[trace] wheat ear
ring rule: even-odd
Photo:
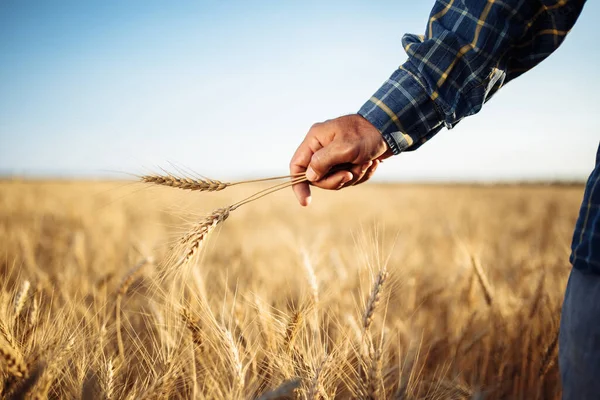
[[[381,294],[388,276],[387,270],[383,269],[378,273],[376,280],[373,285],[369,298],[366,305],[365,311],[363,317],[363,329],[366,334],[369,330],[373,320],[373,316],[379,303],[381,298]]]
[[[23,282],[20,290],[17,294],[15,298],[14,305],[14,320],[18,320],[25,305],[29,292],[30,286],[31,288],[30,282],[27,280]]]
[[[199,250],[208,236],[218,225],[229,217],[231,210],[231,206],[214,210],[213,212],[199,222],[180,240],[180,244],[186,249],[181,259],[176,263],[175,268],[189,262]]]
[[[28,368],[21,355],[11,346],[7,343],[0,342],[0,358],[5,366],[7,372],[11,375],[16,378],[22,378],[28,375]]]
[[[286,333],[284,339],[284,346],[286,353],[290,354],[293,348],[296,337],[299,332],[303,322],[304,316],[302,311],[296,311],[292,316],[288,324],[286,329]]]
[[[288,178],[295,178],[301,176],[301,174],[293,175],[272,177],[260,179],[247,180],[235,182],[225,182],[208,178],[198,178],[180,177],[170,174],[164,175],[145,175],[140,177],[140,182],[180,189],[193,191],[212,192],[224,190],[226,188],[240,184],[261,182],[285,179]]]
[[[184,265],[190,261],[197,253],[210,233],[221,223],[225,221],[233,211],[244,205],[257,200],[265,196],[285,188],[301,182],[306,181],[306,177],[299,177],[288,182],[282,183],[257,192],[250,196],[234,204],[227,207],[217,209],[197,223],[178,243],[185,249],[183,255],[176,263],[174,268]]]
[[[540,379],[544,378],[554,363],[556,356],[556,350],[558,346],[559,336],[559,332],[557,331],[554,336],[552,341],[546,350],[542,359],[542,364],[539,371],[539,377]]]
[[[319,289],[318,282],[315,271],[307,251],[303,250],[302,253],[303,261],[303,265],[306,275],[308,283],[312,293],[312,299],[315,307],[317,307],[319,302]]]
[[[192,315],[191,311],[187,307],[183,307],[180,312],[182,319],[191,335],[192,343],[194,344],[194,348],[199,350],[202,349],[204,340],[202,330],[199,325],[199,321],[196,320]]]
[[[104,373],[103,386],[104,395],[105,399],[110,400],[113,398],[113,394],[114,380],[115,371],[114,364],[112,358],[109,358],[106,364]]]
[[[243,369],[243,366],[238,347],[236,343],[230,330],[228,329],[223,329],[224,342],[225,346],[229,353],[230,357],[230,361],[234,371],[234,377],[237,383],[237,385],[240,391],[244,389],[245,383],[245,377]]]
[[[494,299],[493,291],[488,279],[483,270],[480,263],[476,257],[471,254],[470,257],[472,265],[476,274],[481,287],[483,291],[485,300],[489,307],[493,304],[493,297]]]

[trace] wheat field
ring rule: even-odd
[[[569,245],[584,187],[578,186],[365,185],[336,192],[315,191],[312,207],[300,209],[289,189],[247,205],[221,223],[185,266],[172,267],[177,242],[202,216],[251,194],[264,185],[238,186],[214,193],[187,192],[130,182],[64,182],[7,180],[0,183],[0,392],[3,398],[28,399],[430,399],[560,399],[556,342],[563,292],[569,272]]]

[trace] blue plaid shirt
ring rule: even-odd
[[[402,42],[408,58],[358,112],[379,129],[394,154],[415,150],[445,127],[451,129],[463,118],[476,113],[504,85],[537,65],[559,47],[581,13],[586,0],[436,0],[424,35],[404,35]],[[600,273],[600,154],[594,171],[589,179],[574,237],[571,261],[576,268]]]

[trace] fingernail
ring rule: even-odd
[[[351,176],[345,176],[342,181],[342,185],[345,184],[353,179],[353,177]]]
[[[363,173],[367,171],[369,167],[370,168],[373,164],[373,161],[369,161],[365,163],[361,166],[361,172]]]
[[[305,207],[308,207],[311,203],[312,198],[313,197],[309,196],[305,199]]]
[[[313,182],[318,180],[318,176],[313,169],[309,166],[306,172],[306,177],[309,181]]]

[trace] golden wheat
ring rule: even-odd
[[[123,195],[123,185],[113,183],[61,182],[0,182],[0,398],[75,398],[98,399],[145,398],[195,399],[252,398],[317,398],[325,400],[353,398],[430,400],[434,399],[515,398],[560,400],[557,358],[557,323],[563,291],[569,271],[566,253],[583,187],[511,187],[376,185],[348,189],[344,195],[316,191],[311,209],[291,209],[295,200],[285,188],[303,179],[283,176],[281,184],[232,185],[201,197],[185,212],[212,216],[209,210],[228,209],[236,217],[203,226],[199,220],[183,241],[176,239],[182,221],[172,207],[193,195],[179,190],[143,190]],[[203,251],[200,263],[187,262],[186,274],[164,275],[195,246],[193,257]],[[384,225],[378,235],[360,232],[360,226]],[[222,233],[209,247],[204,244],[217,226]],[[159,259],[150,269],[140,265],[140,257]],[[378,238],[357,247],[356,235]],[[364,261],[382,259],[380,252],[385,253],[386,267]],[[399,212],[398,203],[412,212]]]

